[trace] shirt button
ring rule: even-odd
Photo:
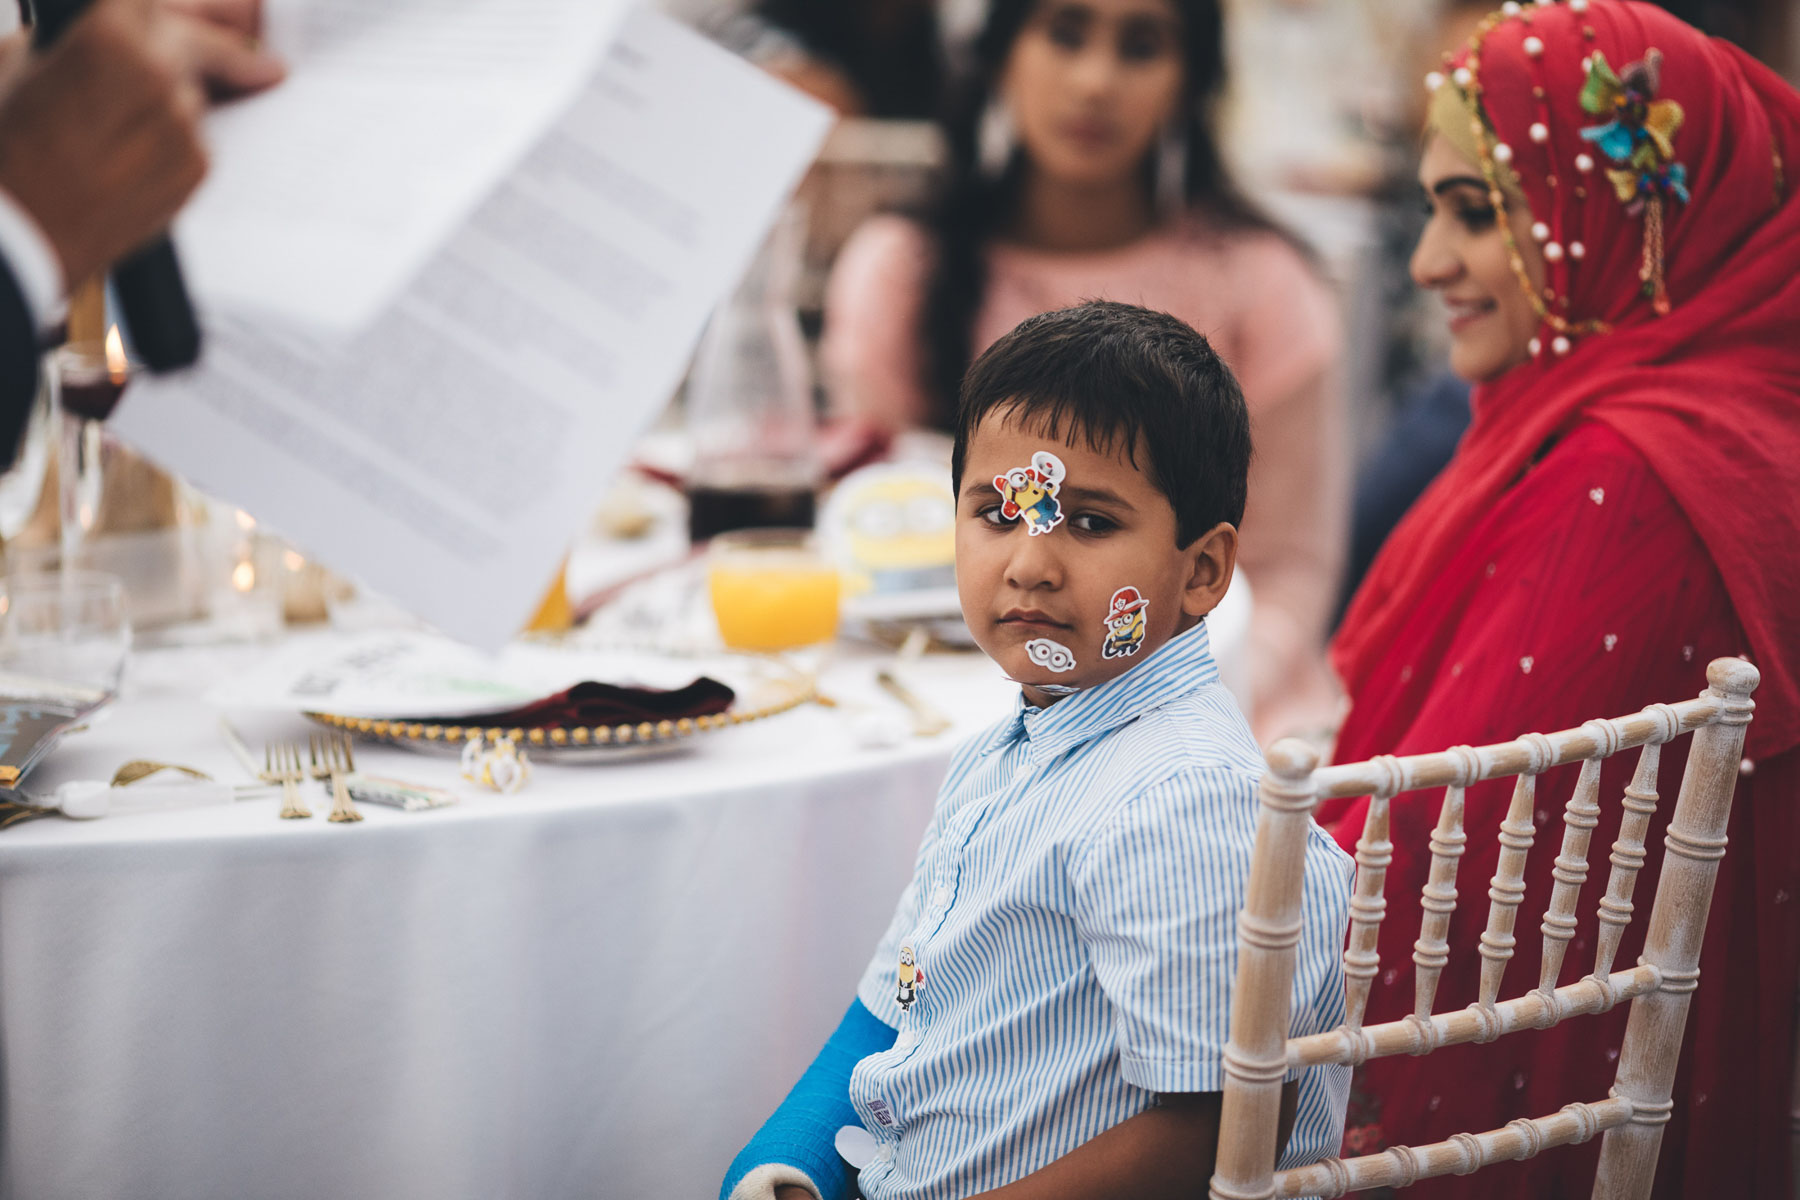
[[[932,905],[941,908],[945,906],[949,900],[949,891],[947,887],[940,885],[934,890],[931,900]]]
[[[891,1161],[895,1152],[895,1146],[892,1141],[882,1143],[876,1152],[876,1156],[877,1160],[885,1163]]]
[[[919,1036],[914,1029],[906,1029],[899,1034],[896,1043],[897,1047],[902,1050],[910,1050],[918,1044]]]

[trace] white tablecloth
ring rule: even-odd
[[[540,763],[527,791],[507,798],[460,783],[461,805],[417,814],[364,806],[365,822],[332,825],[316,784],[313,821],[281,821],[272,797],[209,809],[28,823],[0,834],[0,1194],[30,1200],[129,1200],[703,1198],[713,1195],[732,1156],[775,1105],[834,1027],[905,882],[955,742],[1001,715],[1016,692],[986,658],[932,655],[904,669],[914,688],[956,719],[951,733],[878,749],[857,746],[850,707],[896,707],[872,686],[873,660],[847,656],[822,682],[845,708],[811,707],[694,739],[679,756],[584,766]],[[246,778],[216,733],[219,714],[197,699],[212,683],[252,661],[244,649],[140,653],[125,696],[90,729],[72,736],[27,782],[40,794],[64,779],[107,778],[123,761],[144,757],[202,767],[224,781]],[[443,786],[459,783],[455,759],[371,746],[358,752],[360,770]],[[1213,620],[1215,649],[1228,684],[1236,680],[1249,602],[1235,592]],[[253,747],[314,731],[301,717],[232,715]]]
[[[959,721],[957,733],[887,749],[856,749],[843,716],[817,706],[698,739],[681,757],[597,766],[540,765],[531,788],[511,798],[466,788],[460,806],[411,815],[367,806],[362,824],[329,824],[316,791],[314,821],[281,822],[272,798],[216,809],[26,824],[0,835],[0,1065],[5,1085],[0,1191],[32,1200],[252,1198],[709,1197],[730,1159],[832,1029],[902,888],[954,740],[999,713],[1009,690],[986,659],[920,662],[908,674]],[[106,775],[133,756],[174,760],[242,779],[214,732],[218,715],[194,698],[204,677],[230,665],[230,656],[189,652],[144,656],[134,690],[103,723],[70,738],[30,784]],[[369,748],[359,767],[427,782],[454,780],[453,760]],[[309,732],[298,717],[242,721],[251,743]],[[838,694],[860,694],[867,667],[827,677]]]

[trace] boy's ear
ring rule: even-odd
[[[1183,552],[1189,564],[1189,575],[1183,590],[1182,608],[1185,615],[1196,618],[1204,617],[1218,605],[1225,595],[1232,580],[1238,548],[1238,530],[1232,525],[1222,521],[1193,541]]]

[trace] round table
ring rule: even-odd
[[[949,757],[958,740],[1004,714],[1017,691],[979,654],[932,655],[901,668],[908,684],[954,720],[951,732],[878,748],[858,744],[857,706],[899,708],[873,685],[877,656],[845,652],[820,682],[840,708],[812,706],[693,739],[680,754],[597,765],[538,764],[528,789],[506,797],[460,782],[455,758],[361,745],[358,769],[459,790],[461,804],[412,814],[364,804],[364,822],[333,825],[322,786],[309,783],[313,820],[280,821],[276,797],[182,811],[29,822],[0,834],[0,1192],[39,1200],[92,1197],[347,1200],[712,1196],[731,1158],[806,1066],[838,1019],[907,879]],[[89,729],[72,735],[27,782],[37,794],[66,779],[104,778],[133,757],[185,763],[235,783],[247,779],[218,734],[219,713],[199,698],[214,683],[246,668],[252,648],[141,652],[124,696]],[[304,739],[317,728],[297,715],[231,713],[258,759],[269,739]]]
[[[902,888],[954,742],[1003,710],[1010,688],[985,658],[933,656],[906,669],[907,679],[957,720],[952,733],[873,750],[856,745],[844,714],[815,706],[703,737],[678,755],[595,766],[540,764],[527,791],[505,797],[458,782],[455,761],[376,746],[359,749],[360,770],[459,787],[462,804],[414,814],[364,805],[365,822],[332,825],[321,785],[309,785],[314,820],[280,821],[273,797],[185,811],[29,823],[0,834],[0,1057],[5,1099],[0,1189],[21,1197],[368,1198],[705,1196],[833,1027]],[[110,773],[136,756],[181,762],[242,781],[198,692],[242,655],[185,651],[139,655],[135,685],[100,723],[67,739],[27,789]],[[297,716],[232,716],[258,756],[267,738],[303,738],[315,728]],[[885,704],[869,685],[872,662],[849,661],[825,676],[831,694]]]

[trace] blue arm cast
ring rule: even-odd
[[[721,1189],[720,1200],[727,1200],[738,1181],[756,1167],[772,1163],[789,1164],[805,1172],[821,1189],[825,1200],[841,1200],[849,1194],[849,1170],[835,1150],[835,1135],[840,1127],[860,1123],[847,1094],[853,1068],[862,1058],[892,1048],[898,1033],[870,1012],[859,999],[853,1001],[839,1025],[806,1072],[730,1166]]]

